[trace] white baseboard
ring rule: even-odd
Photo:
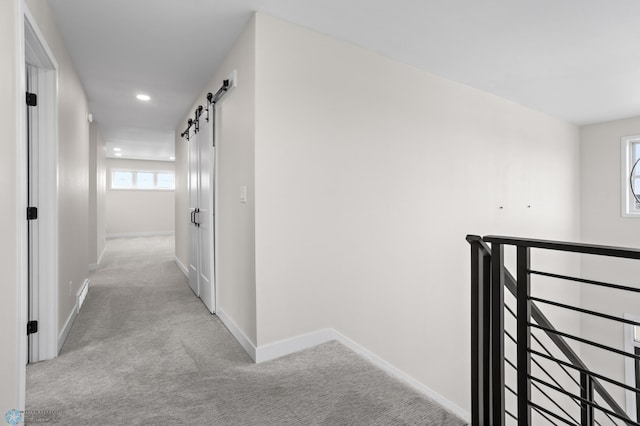
[[[256,348],[256,355],[255,362],[259,363],[271,360],[325,343],[335,339],[332,329],[322,329],[315,332],[304,334],[265,345],[260,346]]]
[[[471,416],[469,412],[388,362],[334,329],[324,329],[257,347],[253,345],[237,326],[222,311],[218,311],[217,315],[227,327],[231,333],[256,363],[264,362],[284,356],[334,340],[339,342],[366,359],[379,368],[413,388],[417,391],[433,400],[465,421],[470,423]]]
[[[176,263],[179,268],[184,274],[187,278],[188,279],[189,277],[188,270],[184,264],[179,260],[177,256],[175,257],[174,258]]]
[[[58,348],[57,352],[59,353],[67,339],[72,327],[76,320],[80,309],[85,299],[89,289],[90,283],[90,279],[86,278],[76,295],[76,302],[71,312],[58,336]]]
[[[76,319],[78,314],[78,307],[77,303],[76,303],[65,323],[64,327],[60,332],[58,338],[58,348],[57,352],[59,354],[65,342]]]
[[[83,284],[79,290],[77,294],[77,300],[76,304],[78,312],[80,311],[88,293],[90,284],[90,279],[86,279]]]
[[[174,231],[155,231],[151,232],[141,232],[119,233],[106,234],[106,239],[123,238],[143,237],[164,236],[175,235]]]
[[[250,340],[234,322],[231,318],[226,315],[225,312],[220,309],[215,313],[229,331],[243,348],[255,363],[256,360],[256,347]]]
[[[469,412],[420,382],[391,364],[342,334],[332,328],[332,333],[335,340],[336,340],[367,359],[376,366],[410,386],[419,392],[425,395],[470,424],[471,416]]]
[[[98,270],[102,262],[103,257],[106,251],[106,247],[105,247],[99,257],[96,264],[89,264],[89,271],[94,271]]]

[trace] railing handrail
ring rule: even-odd
[[[619,247],[604,245],[596,245],[584,243],[567,242],[548,240],[530,239],[491,235],[483,237],[475,236],[476,235],[467,237],[479,238],[486,242],[508,245],[520,246],[560,251],[580,253],[622,258],[636,259],[640,259],[640,249]]]
[[[568,247],[577,246],[586,249],[588,245],[582,244],[565,243],[554,241],[535,240],[498,236],[491,236],[483,237],[476,235],[467,235],[466,240],[470,243],[477,242],[487,255],[491,256],[491,249],[486,242],[490,242],[498,244],[525,246],[539,248],[547,248],[564,251],[570,251]],[[543,330],[547,336],[567,358],[569,362],[585,371],[591,372],[581,359],[569,345],[564,338],[550,331]],[[619,405],[611,395],[603,386],[597,378],[592,379],[594,391],[598,393],[603,400],[609,405],[616,414],[629,418],[624,409]],[[539,325],[545,328],[556,331],[556,329],[549,320],[534,302],[530,302],[531,317]],[[513,296],[517,298],[517,282],[515,278],[509,271],[505,269],[504,278],[505,286]],[[610,252],[624,252],[629,251],[637,253],[640,260],[640,250],[626,249],[604,246],[590,246]],[[628,256],[610,255],[617,257],[626,257]],[[551,246],[556,247],[563,247],[561,248],[551,248]],[[594,252],[589,254],[601,254]]]

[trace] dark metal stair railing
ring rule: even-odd
[[[468,235],[466,239],[471,244],[471,252],[472,398],[472,426],[486,425],[497,426],[505,424],[505,414],[516,420],[519,425],[531,425],[531,408],[554,424],[548,416],[567,424],[576,424],[531,401],[531,385],[540,390],[541,385],[567,395],[580,405],[580,425],[600,424],[595,420],[594,409],[598,410],[616,424],[612,417],[620,419],[627,425],[640,425],[631,419],[600,382],[600,379],[640,394],[640,390],[590,371],[582,360],[568,344],[565,338],[572,338],[584,343],[595,343],[558,331],[538,307],[536,302],[560,305],[554,302],[531,297],[530,275],[534,274],[598,285],[622,290],[639,291],[628,287],[531,270],[529,249],[534,248],[634,259],[640,259],[640,250],[505,237]],[[574,380],[565,367],[575,370],[580,374],[580,396],[574,395],[563,388],[552,378],[555,385],[538,378],[531,376],[531,360],[539,366],[532,354],[556,363]],[[515,339],[507,333],[517,347],[517,365],[505,358],[504,349],[504,307],[516,318],[517,335]],[[564,361],[552,356],[550,351],[531,333],[531,327],[542,331],[569,361]],[[516,246],[517,280],[504,266],[504,245]],[[517,389],[513,390],[505,384],[505,360],[517,373]],[[517,397],[518,417],[507,411],[505,405],[505,388]],[[561,307],[622,322],[640,325],[634,322],[578,308],[562,305]],[[517,316],[504,302],[504,288],[516,298]],[[544,348],[547,354],[531,349],[531,338]],[[596,394],[607,404],[610,410],[595,403]],[[640,355],[623,354],[640,360]],[[600,345],[611,351],[620,351]],[[486,242],[492,243],[491,249]]]

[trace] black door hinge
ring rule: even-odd
[[[37,95],[34,93],[26,92],[26,102],[27,106],[37,106]]]
[[[33,334],[38,332],[38,321],[29,321],[27,324],[27,335]]]
[[[37,207],[27,207],[27,220],[36,220],[38,217],[38,211]]]

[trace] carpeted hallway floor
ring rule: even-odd
[[[333,342],[269,362],[255,365],[217,318],[211,315],[191,291],[184,276],[173,261],[173,237],[110,239],[101,269],[93,274],[89,294],[61,354],[57,359],[27,366],[27,410],[54,411],[53,420],[65,425],[461,425],[463,421],[372,365],[340,344]]]

